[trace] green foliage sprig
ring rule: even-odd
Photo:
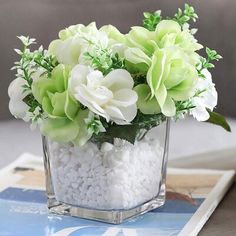
[[[184,10],[183,10],[179,8],[177,13],[173,16],[175,17],[167,17],[167,19],[171,19],[179,23],[182,27],[186,24],[191,20],[195,22],[198,17],[193,7],[187,4],[185,4],[185,6]],[[143,26],[147,29],[151,31],[155,31],[156,27],[161,20],[163,19],[161,15],[161,11],[157,11],[153,13],[150,12],[146,12],[144,13]]]
[[[213,63],[211,62],[216,61],[220,61],[218,60],[222,59],[222,56],[218,54],[215,50],[209,49],[211,48],[206,47],[206,50],[207,58],[202,57],[200,58],[200,62],[196,65],[198,73],[199,76],[203,78],[205,78],[206,77],[202,74],[202,70],[205,69],[210,69],[215,67]]]
[[[157,24],[162,20],[161,11],[160,10],[153,13],[148,12],[144,12],[143,26],[147,29],[151,31],[155,31]]]
[[[90,61],[93,67],[94,68],[100,71],[105,75],[106,75],[110,72],[115,69],[120,69],[125,67],[124,64],[124,60],[121,58],[119,56],[116,52],[116,54],[112,54],[111,50],[107,49],[102,49],[96,46],[89,52],[85,52],[84,55],[85,60]]]
[[[181,26],[182,26],[187,23],[191,20],[196,21],[197,18],[198,20],[198,16],[195,12],[194,7],[191,6],[187,4],[185,4],[185,6],[184,10],[183,10],[179,8],[177,13],[174,16],[173,20],[177,21]]]

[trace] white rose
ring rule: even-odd
[[[73,97],[85,106],[95,113],[103,117],[108,121],[111,120],[118,124],[127,124],[131,122],[136,116],[137,112],[136,102],[138,98],[136,92],[132,90],[134,83],[132,78],[130,74],[126,70],[120,69],[114,70],[104,77],[100,71],[94,70],[90,67],[82,65],[78,65],[73,68],[71,73],[71,77],[69,81],[69,89]]]
[[[8,90],[8,94],[10,98],[9,107],[11,114],[17,118],[19,118],[24,119],[26,116],[26,114],[29,109],[29,106],[22,100],[27,96],[27,92],[23,92],[23,90],[22,86],[27,83],[26,82],[24,79],[18,78],[14,80],[13,80],[9,86]]]
[[[199,96],[194,97],[192,100],[193,104],[196,107],[191,110],[190,114],[191,114],[199,121],[205,121],[209,119],[209,114],[206,109],[210,109],[212,111],[217,104],[218,96],[217,92],[215,88],[215,84],[212,81],[212,77],[210,72],[206,69],[205,68],[202,72],[202,74],[206,77],[204,78],[199,78],[198,82],[196,86],[196,91],[202,91],[204,92],[200,92]]]

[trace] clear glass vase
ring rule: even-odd
[[[44,160],[46,176],[46,188],[48,199],[48,207],[51,213],[62,214],[111,223],[118,224],[126,220],[154,209],[163,205],[165,201],[165,185],[168,147],[169,125],[169,121],[165,121],[160,125],[148,131],[146,135],[140,140],[132,144],[127,141],[120,139],[114,139],[114,144],[106,143],[100,145],[90,142],[81,147],[76,146],[70,143],[65,144],[61,144],[51,141],[44,137],[43,138]]]

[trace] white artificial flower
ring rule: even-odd
[[[127,124],[131,122],[135,117],[137,113],[137,109],[136,104],[138,98],[136,92],[132,90],[134,82],[130,74],[126,70],[122,69],[118,69],[114,70],[104,77],[102,73],[97,70],[93,70],[90,66],[78,65],[73,68],[71,73],[71,77],[69,81],[69,89],[72,96],[76,99],[82,104],[87,107],[93,112],[103,117],[108,121],[111,120],[118,124]]]
[[[49,54],[55,55],[58,61],[63,64],[71,65],[75,65],[79,62],[84,62],[83,56],[84,52],[88,52],[94,48],[95,46],[104,49],[108,47],[108,43],[109,39],[106,33],[98,30],[94,22],[87,26],[79,25],[72,33],[68,28],[67,32],[72,34],[67,37],[62,39],[58,39],[51,42],[48,50]]]
[[[196,87],[196,91],[199,92],[199,95],[194,97],[192,100],[192,102],[195,107],[196,108],[191,109],[190,114],[194,117],[199,121],[205,121],[209,119],[209,114],[206,109],[210,109],[212,111],[217,104],[218,96],[217,92],[215,88],[215,84],[212,81],[212,77],[210,72],[206,69],[205,68],[202,72],[202,74],[206,77],[204,78],[199,78]]]
[[[29,107],[23,100],[27,95],[28,94],[27,92],[23,92],[23,90],[22,86],[26,84],[26,82],[24,79],[20,78],[15,78],[17,79],[13,80],[9,86],[8,90],[8,94],[10,98],[9,107],[11,114],[17,118],[19,118],[24,119],[26,116],[26,114],[29,109]]]

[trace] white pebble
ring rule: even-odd
[[[54,142],[49,142],[49,146],[52,176],[55,194],[58,200],[69,204],[98,209],[129,209],[145,202],[155,197],[158,193],[158,188],[161,177],[161,168],[163,149],[156,139],[148,139],[147,136],[142,140],[133,145],[125,140],[116,138],[113,145],[106,142],[102,144],[100,149],[93,143],[89,142],[82,147],[78,147],[67,144],[58,144]]]

